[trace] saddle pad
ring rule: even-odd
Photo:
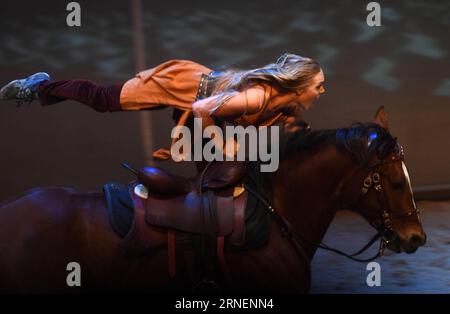
[[[133,222],[134,216],[134,206],[130,195],[128,190],[128,186],[124,184],[118,183],[108,183],[103,185],[103,189],[107,205],[107,210],[110,223],[114,231],[122,238],[126,236],[130,230]]]

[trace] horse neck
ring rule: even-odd
[[[279,169],[274,175],[272,182],[272,199],[274,206],[293,226],[298,233],[307,240],[302,244],[311,260],[317,247],[311,243],[320,243],[342,202],[342,191],[347,181],[354,169],[354,165],[349,157],[338,151],[335,146],[330,145],[317,150],[313,153],[281,161]]]

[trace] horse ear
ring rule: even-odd
[[[384,106],[380,106],[382,107],[379,107],[375,115],[374,119],[374,123],[375,123],[382,127],[386,129],[388,129],[388,119],[386,111],[385,112]]]

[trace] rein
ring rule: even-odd
[[[279,226],[283,235],[287,238],[291,240],[299,254],[306,261],[310,261],[299,240],[301,240],[315,247],[330,251],[346,257],[352,260],[363,263],[372,261],[381,256],[381,248],[375,256],[367,259],[361,259],[354,257],[361,254],[373,245],[383,234],[382,232],[376,233],[364,247],[354,254],[348,254],[340,250],[328,246],[322,243],[316,243],[308,240],[299,233],[286,218],[273,208],[267,200],[259,193],[246,185],[245,188],[249,192],[265,205],[268,210],[271,217]]]
[[[366,263],[383,256],[385,248],[397,238],[392,223],[393,218],[407,217],[420,214],[417,208],[411,211],[402,213],[392,214],[386,201],[384,190],[381,183],[381,176],[377,169],[382,166],[391,163],[403,161],[404,157],[401,147],[399,153],[393,155],[388,161],[380,161],[369,167],[369,172],[364,181],[357,203],[358,204],[361,200],[369,191],[373,187],[376,193],[379,205],[382,211],[379,226],[372,224],[378,231],[369,241],[366,245],[356,252],[352,254],[346,253],[338,249],[333,248],[323,243],[316,243],[309,240],[304,237],[293,227],[289,221],[285,218],[263,197],[261,192],[255,190],[247,185],[244,186],[251,194],[264,204],[272,218],[279,226],[284,236],[291,240],[294,245],[301,256],[307,261],[309,260],[304,250],[301,245],[300,241],[304,241],[314,247],[333,252],[357,262]],[[378,239],[381,239],[379,249],[376,255],[370,258],[362,259],[355,257],[360,255],[372,246]],[[256,182],[252,176],[248,176],[255,182]]]

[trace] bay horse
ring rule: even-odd
[[[308,292],[310,285],[309,265],[337,211],[341,209],[349,209],[361,214],[378,232],[389,229],[390,235],[387,247],[393,251],[411,253],[424,244],[426,238],[413,197],[401,147],[388,131],[385,109],[379,108],[374,123],[355,124],[348,128],[329,130],[300,130],[283,136],[280,165],[276,172],[261,175],[261,184],[256,192],[267,204],[267,211],[276,214],[277,219],[270,220],[270,233],[265,245],[248,251],[226,251],[225,255],[232,279],[229,292],[301,293]],[[120,247],[121,238],[112,230],[108,217],[105,199],[102,192],[81,192],[69,187],[38,187],[30,190],[0,204],[0,292],[15,293],[34,293],[114,291],[172,292],[180,287],[170,279],[167,267],[168,259],[166,246],[155,249],[142,256],[130,258]],[[78,262],[81,268],[81,287],[69,287],[66,282],[69,262]],[[286,228],[298,237],[286,236]]]

